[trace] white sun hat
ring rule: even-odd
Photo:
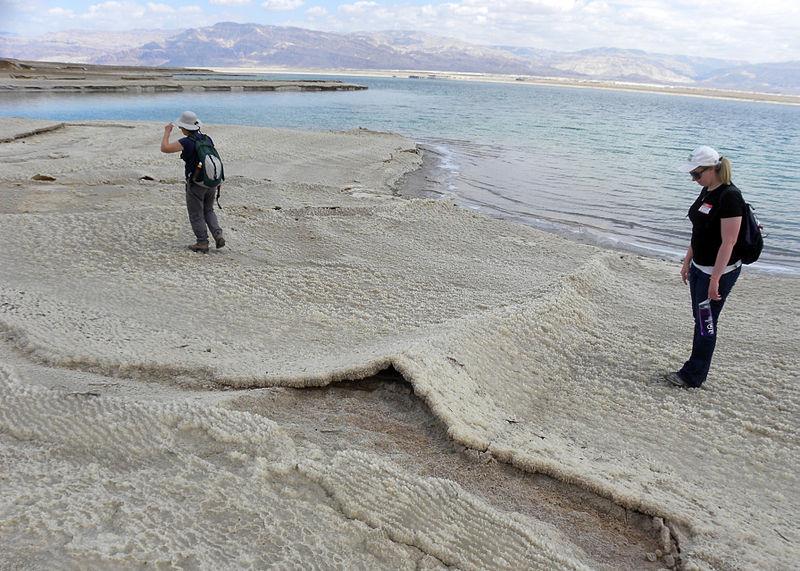
[[[685,172],[690,172],[699,167],[704,166],[717,166],[720,162],[721,156],[716,150],[708,146],[700,146],[693,151],[689,156],[687,161],[681,165],[680,169]]]
[[[201,129],[201,123],[198,119],[196,114],[191,111],[184,111],[181,115],[177,120],[173,122],[173,125],[183,128],[190,131],[195,131]]]

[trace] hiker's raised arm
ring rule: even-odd
[[[170,143],[169,140],[173,127],[172,123],[165,125],[164,129],[164,133],[162,139],[160,149],[162,153],[173,153],[182,151],[183,147],[178,141]]]

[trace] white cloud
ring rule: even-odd
[[[489,14],[489,10],[488,6],[468,5],[463,4],[459,5],[453,4],[450,8],[452,13],[459,16],[485,16]]]
[[[584,7],[584,11],[588,14],[602,14],[610,12],[610,7],[608,3],[604,1],[592,1],[587,3]]]
[[[157,14],[165,14],[174,13],[175,9],[168,5],[163,4],[147,3],[147,11]]]
[[[341,32],[371,30],[418,30],[480,44],[513,45],[569,51],[597,47],[616,47],[657,52],[760,61],[800,60],[800,0],[727,0],[722,4],[717,0],[456,0],[418,4],[410,0],[401,0],[394,4],[379,3],[372,0],[359,0],[340,5],[337,12],[315,23],[316,28],[323,22],[328,30]]]
[[[272,11],[290,11],[300,7],[304,4],[304,0],[267,0],[260,5],[266,9]]]
[[[171,28],[175,29],[209,24],[207,19],[203,17],[203,9],[196,5],[188,5],[177,8],[164,3],[153,2],[143,3],[127,0],[111,0],[91,5],[83,13],[75,13],[70,10],[59,8],[53,8],[48,11],[48,15],[66,20],[73,19],[69,26],[75,26],[74,21],[79,21],[82,28],[94,30],[103,29],[118,31],[132,29]],[[52,26],[45,26],[41,29],[52,29]]]
[[[81,15],[81,18],[92,21],[114,21],[118,23],[129,22],[132,20],[139,19],[145,14],[146,9],[142,5],[130,2],[121,2],[113,0],[90,6],[88,12]]]
[[[314,6],[305,11],[307,17],[314,18],[318,18],[323,17],[328,15],[328,11],[324,7],[320,6]]]
[[[53,16],[57,18],[73,18],[75,13],[71,10],[58,7],[53,7],[55,8],[48,9],[47,12],[48,15]]]
[[[538,14],[563,13],[573,11],[579,4],[574,0],[498,0],[495,2],[487,2],[484,0],[464,0],[461,5],[470,5],[491,7],[492,11],[499,13],[514,14]]]
[[[344,4],[339,6],[338,10],[343,13],[350,15],[361,15],[372,11],[372,9],[379,6],[376,2],[368,0],[360,0],[352,4]]]
[[[249,4],[252,0],[209,0],[211,5],[217,5],[234,6],[245,5]]]
[[[3,19],[9,18],[14,12],[27,13],[37,12],[41,11],[41,7],[32,2],[23,0],[0,0],[0,15],[2,19],[0,19],[0,29],[5,28]]]

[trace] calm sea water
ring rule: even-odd
[[[767,231],[765,253],[755,267],[800,275],[800,177],[795,163],[800,155],[800,107],[619,91],[426,79],[338,77],[343,80],[368,85],[368,91],[332,93],[238,93],[117,95],[0,95],[0,115],[63,120],[173,120],[185,107],[194,110],[206,123],[226,123],[317,130],[343,130],[359,127],[401,133],[423,144],[438,158],[441,175],[424,190],[454,194],[463,205],[599,244],[677,258],[686,250],[690,227],[685,213],[700,188],[676,167],[699,144],[711,144],[734,162],[734,181],[755,208]]]

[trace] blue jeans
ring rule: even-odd
[[[700,334],[701,325],[698,318],[698,304],[708,298],[708,291],[710,276],[692,265],[688,276],[694,320],[694,333],[692,350],[690,358],[684,364],[678,373],[687,384],[693,387],[699,387],[705,381],[709,371],[718,333],[719,316],[725,301],[730,293],[741,272],[741,267],[722,275],[719,284],[720,301],[711,300],[711,307],[714,325],[714,335],[708,335],[704,336]]]

